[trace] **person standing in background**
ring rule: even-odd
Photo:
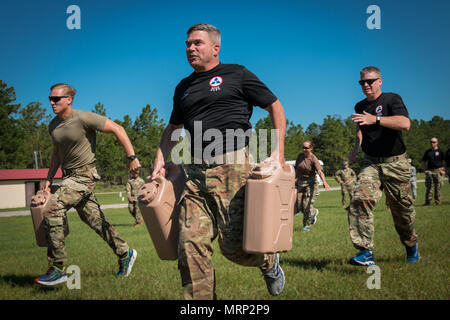
[[[127,181],[126,188],[127,195],[128,201],[128,208],[130,213],[134,218],[137,227],[143,223],[143,218],[137,202],[137,196],[141,187],[145,184],[144,180],[139,177],[139,172],[134,172],[131,178]]]
[[[352,199],[352,193],[356,180],[356,175],[354,171],[350,168],[347,160],[344,160],[343,164],[343,168],[336,171],[335,176],[335,180],[340,184],[342,197],[341,203],[343,207],[347,207],[345,199],[347,195],[348,196],[350,203]]]
[[[433,188],[434,190],[434,200],[436,205],[440,205],[441,199],[441,184],[445,175],[445,171],[444,167],[446,167],[445,158],[444,152],[439,148],[438,143],[438,139],[434,137],[430,139],[431,149],[426,150],[422,159],[422,166],[426,176],[425,181],[426,186],[425,205],[430,205],[431,201],[433,198]]]

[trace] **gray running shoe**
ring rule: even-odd
[[[277,252],[275,255],[275,259],[273,268],[269,271],[263,273],[264,278],[266,282],[267,288],[269,292],[272,296],[276,296],[280,294],[283,291],[285,283],[285,277],[282,269],[279,262],[279,255]]]

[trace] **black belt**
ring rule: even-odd
[[[391,163],[400,160],[406,159],[406,153],[403,153],[403,154],[395,156],[385,157],[374,157],[367,155],[365,155],[365,159],[369,160],[370,162],[377,163]]]

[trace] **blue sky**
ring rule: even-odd
[[[65,82],[74,86],[78,92],[73,107],[90,111],[98,101],[103,103],[110,118],[122,120],[127,113],[134,120],[147,103],[156,108],[159,116],[167,122],[171,112],[173,91],[178,82],[192,72],[185,55],[186,30],[195,23],[210,23],[219,28],[222,34],[221,62],[242,64],[255,73],[277,95],[284,107],[289,120],[306,128],[312,121],[321,124],[326,115],[339,115],[345,118],[350,115],[356,102],[364,98],[357,83],[360,68],[369,65],[376,65],[383,71],[383,92],[397,92],[402,96],[412,118],[429,120],[435,115],[450,119],[447,83],[450,72],[450,18],[450,1],[363,0],[219,1],[184,1],[66,0],[50,1],[1,0],[0,21],[0,36],[2,43],[0,54],[0,79],[15,88],[18,102],[25,104],[38,100],[51,111],[48,101],[49,87],[56,82]],[[70,30],[66,27],[67,7],[74,4],[81,8],[81,30]],[[378,5],[381,13],[381,30],[368,30],[366,22],[370,15],[365,10],[371,5]],[[263,109],[255,108],[252,123],[267,115]]]

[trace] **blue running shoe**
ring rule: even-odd
[[[303,227],[303,229],[301,230],[308,232],[310,231],[310,227]]]
[[[362,250],[358,252],[356,256],[352,257],[350,260],[350,264],[356,265],[369,266],[374,265],[374,257],[372,251],[366,250]]]
[[[285,283],[285,277],[282,269],[281,268],[279,261],[279,254],[275,252],[275,256],[274,265],[272,269],[268,271],[263,273],[264,278],[266,282],[267,288],[269,292],[272,296],[276,296],[280,294],[283,291]]]
[[[314,225],[317,221],[317,217],[319,213],[319,210],[316,208],[314,208],[314,215],[312,221],[311,220],[311,225]]]
[[[406,247],[407,257],[407,261],[411,263],[415,263],[420,259],[420,255],[418,251],[418,244],[414,245],[416,246],[410,247]]]
[[[35,278],[35,283],[44,286],[53,286],[67,281],[67,276],[64,267],[62,270],[54,266],[51,266],[48,270],[46,274],[41,276],[37,278]]]
[[[131,272],[132,268],[137,256],[137,251],[133,249],[132,249],[128,251],[128,256],[122,259],[119,258],[119,270],[117,274],[115,275],[118,277],[127,277]]]

